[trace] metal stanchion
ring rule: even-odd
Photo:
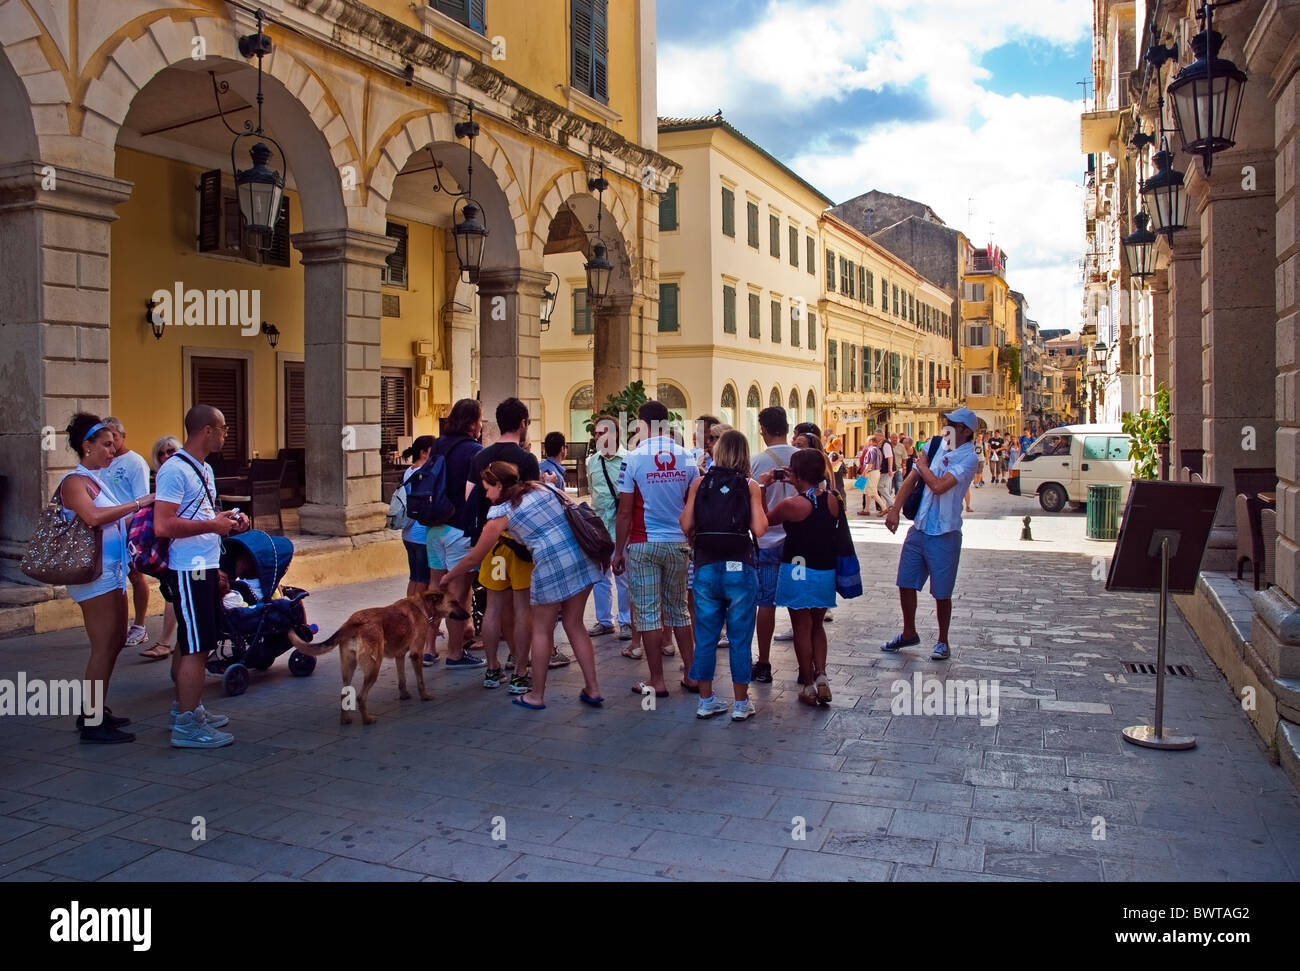
[[[1166,536],[1161,539],[1161,584],[1158,617],[1158,639],[1155,712],[1154,727],[1143,725],[1125,728],[1122,732],[1124,739],[1133,744],[1156,749],[1189,749],[1196,746],[1196,737],[1173,734],[1163,727],[1163,707],[1166,670],[1166,631],[1169,582],[1170,538]]]

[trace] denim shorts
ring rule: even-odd
[[[955,586],[961,550],[962,535],[960,529],[937,535],[928,534],[912,526],[907,533],[900,556],[897,578],[897,587],[918,590],[923,589],[928,578],[930,585],[930,593],[937,600],[951,599]]]
[[[764,549],[760,547],[757,552],[756,565],[759,586],[756,605],[760,607],[775,607],[782,548],[780,545]]]

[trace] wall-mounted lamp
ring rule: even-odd
[[[161,314],[158,310],[159,302],[151,299],[146,301],[146,309],[145,320],[149,324],[156,339],[160,340],[163,335],[165,323]]]
[[[553,271],[549,274],[553,280],[553,284],[542,293],[540,312],[541,332],[549,331],[550,322],[556,305],[560,284],[559,276]]]
[[[277,346],[280,336],[280,331],[275,326],[263,321],[261,325],[261,333],[266,339],[270,347],[273,349]]]

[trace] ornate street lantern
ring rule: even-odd
[[[591,258],[584,265],[587,278],[587,297],[589,306],[597,308],[602,305],[607,295],[612,275],[613,267],[607,256],[607,248],[601,236],[601,229],[603,217],[603,193],[610,185],[603,175],[603,162],[601,162],[599,177],[588,180],[588,190],[598,193],[598,218]]]
[[[474,106],[472,101],[468,103],[468,120],[454,125],[455,137],[468,139],[468,158],[466,187],[463,191],[453,192],[442,183],[441,172],[444,164],[433,158],[433,169],[436,182],[433,192],[443,192],[454,198],[464,200],[459,220],[454,221],[453,232],[461,278],[466,282],[477,283],[481,270],[488,230],[485,216],[480,218],[484,208],[472,197],[472,185],[474,165],[474,141],[481,128],[473,119]]]
[[[1148,228],[1149,216],[1145,211],[1139,211],[1134,218],[1135,230],[1124,237],[1122,241],[1131,276],[1143,280],[1155,273],[1156,251],[1155,245],[1157,238]]]
[[[1213,154],[1232,147],[1247,77],[1233,62],[1218,56],[1224,39],[1212,26],[1213,9],[1220,4],[1203,3],[1199,15],[1204,29],[1190,40],[1196,60],[1182,69],[1169,84],[1168,92],[1172,102],[1175,126],[1181,135],[1183,151],[1201,156],[1206,175],[1210,174]]]
[[[261,333],[266,339],[270,347],[273,349],[277,346],[280,336],[280,332],[276,326],[263,321],[261,327]]]
[[[1162,150],[1156,153],[1153,160],[1157,172],[1142,183],[1140,192],[1144,207],[1150,215],[1153,232],[1171,237],[1173,232],[1185,228],[1187,197],[1183,173],[1172,168],[1173,156],[1167,147],[1167,143],[1162,138]]]
[[[553,272],[549,272],[553,280],[552,285],[544,290],[541,300],[540,313],[541,331],[549,330],[549,326],[556,304],[560,283],[558,275]]]

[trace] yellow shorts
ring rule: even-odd
[[[534,563],[519,558],[504,542],[498,541],[479,567],[478,580],[486,589],[494,591],[504,591],[508,589],[518,591],[530,589]]]

